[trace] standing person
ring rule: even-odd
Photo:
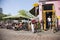
[[[19,29],[22,30],[22,22],[20,22],[19,25]]]
[[[35,20],[32,20],[31,23],[31,28],[33,33],[35,33],[36,29],[35,31],[36,24],[35,26]]]
[[[48,27],[52,28],[51,27],[51,20],[50,15],[47,19],[48,23]]]
[[[35,24],[31,23],[31,27],[33,34],[34,32],[34,25]]]
[[[29,21],[28,24],[28,30],[31,30],[31,21]]]
[[[18,24],[15,24],[15,30],[18,30],[18,26],[19,28]]]

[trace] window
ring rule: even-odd
[[[43,10],[53,10],[52,6],[54,5],[50,4],[46,4],[44,5],[43,6]]]

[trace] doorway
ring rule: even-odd
[[[54,22],[55,15],[54,6],[53,4],[45,4],[43,5],[42,6],[42,10],[43,8],[42,13],[42,18],[44,22],[44,28],[43,29],[45,30],[50,28],[48,25],[48,23],[47,19],[50,15],[51,21],[51,28],[53,24],[56,25],[54,24],[55,20]]]
[[[50,17],[51,19],[51,23],[52,25],[52,12],[46,12],[46,29],[49,29],[50,27],[48,24],[48,17]]]

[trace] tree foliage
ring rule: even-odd
[[[0,14],[0,22],[2,19],[2,17],[8,16],[8,15],[1,13]]]
[[[19,13],[19,15],[27,16],[27,12],[24,10],[20,10]]]

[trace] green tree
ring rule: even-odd
[[[1,13],[0,14],[0,21],[1,21],[3,17],[8,16],[8,15]]]
[[[20,10],[19,13],[19,15],[27,16],[26,13],[28,13],[24,10]]]

